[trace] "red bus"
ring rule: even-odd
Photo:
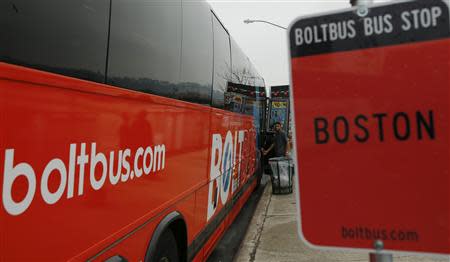
[[[204,261],[238,213],[258,183],[255,117],[225,110],[228,83],[242,84],[250,88],[263,88],[264,82],[206,2],[182,0],[71,0],[15,0],[0,2],[0,175],[2,202],[0,217],[0,261]],[[253,80],[244,82],[242,76]]]

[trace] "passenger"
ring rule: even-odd
[[[292,156],[293,145],[292,134],[290,131],[288,135],[287,151],[290,156]]]
[[[264,171],[267,174],[271,174],[271,169],[268,161],[269,161],[270,158],[274,157],[273,150],[267,154],[265,155],[264,156],[264,151],[265,149],[270,147],[273,143],[274,139],[273,125],[266,133],[264,139],[264,143],[261,149],[262,159]]]
[[[288,140],[287,135],[283,132],[282,128],[282,124],[280,122],[276,122],[274,125],[275,133],[273,137],[273,142],[267,150],[262,149],[262,152],[264,156],[268,154],[271,150],[274,150],[274,157],[280,157],[287,156],[289,149],[288,144]]]

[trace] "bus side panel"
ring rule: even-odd
[[[206,261],[213,251],[216,245],[222,237],[227,229],[232,223],[236,217],[239,213],[242,207],[246,202],[252,193],[256,185],[256,180],[252,180],[252,182],[248,186],[245,191],[243,191],[241,196],[218,227],[218,230],[216,230],[208,241],[204,246],[203,250],[204,254],[204,261]],[[245,232],[242,233],[245,234]]]
[[[230,123],[231,117],[228,113],[217,110],[213,110],[211,117],[211,126],[210,135],[211,139],[210,164],[210,169],[207,175],[208,182],[207,186],[201,189],[201,194],[207,197],[198,199],[203,201],[198,203],[207,207],[206,214],[199,218],[200,223],[202,223],[202,228],[206,229],[204,234],[210,235],[204,246],[204,250],[207,251],[213,248],[218,239],[225,229],[224,225],[217,220],[216,218],[219,213],[231,194],[230,183],[231,185],[231,180],[227,180],[229,168],[232,167],[232,162],[230,162],[232,152],[233,138],[232,138],[234,130],[230,130]],[[216,231],[216,234],[210,236],[211,230]],[[206,228],[208,222],[215,224]]]
[[[185,220],[188,233],[188,243],[192,242],[192,234],[189,229],[194,227],[194,215],[195,195],[191,194],[185,199],[175,205],[157,216],[146,223],[140,228],[109,249],[107,250],[99,256],[94,259],[97,261],[103,261],[116,255],[119,255],[125,258],[129,261],[144,261],[148,247],[154,231],[164,217],[174,211],[176,211],[183,215],[184,220]],[[89,259],[89,257],[79,257],[80,260],[84,260]],[[173,232],[176,234],[180,234],[182,232]]]
[[[99,253],[101,254],[93,259],[96,261],[103,261],[114,256],[120,256],[124,258],[128,261],[144,261],[149,242],[150,242],[153,231],[156,229],[157,223],[156,219],[158,219],[162,216],[157,216],[153,222],[147,224],[142,228],[120,242],[110,248],[105,250],[104,253]],[[85,261],[88,259],[92,258],[88,253],[78,256],[72,260],[77,261]]]
[[[242,206],[238,205],[234,206],[233,197],[237,194],[243,194],[242,190],[244,183],[248,180],[247,166],[243,165],[250,162],[247,159],[252,146],[247,143],[254,141],[248,137],[253,126],[252,118],[245,116],[238,116],[234,114],[217,110],[212,114],[211,127],[211,136],[212,142],[210,160],[211,165],[208,176],[209,183],[198,191],[196,205],[196,215],[203,231],[197,237],[202,240],[204,233],[208,238],[202,249],[208,256],[233,220],[228,216],[233,212],[238,212]],[[244,190],[249,190],[249,186]]]
[[[0,174],[3,185],[0,189],[9,199],[3,198],[0,220],[2,224],[2,241],[0,253],[3,260],[66,260],[88,250],[94,254],[182,199],[192,194],[200,185],[205,184],[209,150],[209,108],[144,94],[137,93],[84,81],[0,63],[0,109],[2,120],[0,124]]]

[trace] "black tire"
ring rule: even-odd
[[[178,251],[177,242],[174,235],[170,229],[166,229],[159,239],[156,247],[155,260],[154,262],[179,262],[179,256]]]
[[[255,187],[254,190],[254,191],[258,190],[261,186],[263,174],[263,171],[262,162],[259,162],[259,164],[257,170],[255,172],[257,182]]]
[[[262,172],[258,172],[255,174],[256,178],[256,185],[254,189],[254,191],[258,190],[261,186],[262,180]]]

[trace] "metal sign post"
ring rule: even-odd
[[[358,5],[350,9],[299,18],[291,24],[288,31],[290,48],[291,84],[290,93],[294,126],[294,154],[296,158],[298,225],[300,238],[310,246],[323,249],[334,248],[365,250],[373,262],[393,261],[390,253],[405,252],[450,256],[450,217],[449,180],[450,168],[448,160],[450,156],[450,50],[449,8],[447,0],[412,1],[396,1],[375,5]]]
[[[369,5],[373,3],[373,0],[350,0],[350,4],[353,6],[357,5],[360,6],[365,5]]]
[[[383,242],[380,240],[376,240],[374,244],[375,252],[370,253],[370,262],[393,262],[393,258],[392,254],[381,253],[382,249],[383,251],[384,246]]]
[[[392,254],[381,253],[382,249],[383,250],[384,246],[383,242],[381,240],[377,240],[374,244],[375,252],[372,252],[369,254],[370,262],[393,262],[393,258]],[[351,5],[354,6],[358,6],[359,10],[358,9],[358,14],[363,17],[367,12],[366,6],[371,4],[374,2],[371,0],[351,0]]]

